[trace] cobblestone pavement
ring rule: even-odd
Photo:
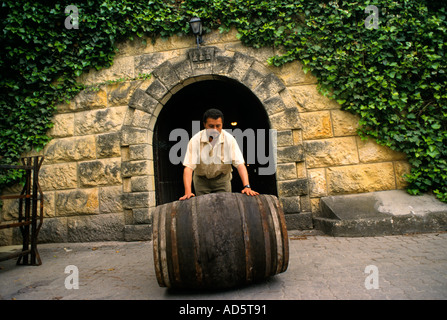
[[[290,258],[288,270],[263,282],[232,290],[209,292],[174,291],[159,287],[156,279],[153,263],[151,242],[119,242],[44,244],[38,246],[43,262],[42,266],[15,266],[15,260],[0,261],[0,299],[7,299],[165,299],[217,299],[236,300],[325,299],[447,299],[447,233],[437,233],[357,238],[337,238],[305,232],[290,232]],[[72,288],[75,272],[66,266],[75,266],[79,275],[79,289]]]

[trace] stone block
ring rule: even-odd
[[[38,241],[40,243],[63,243],[68,242],[67,217],[58,217],[52,218],[44,219],[44,224],[43,222],[40,232],[39,230]]]
[[[131,191],[134,192],[154,191],[155,187],[154,176],[137,176],[131,178]]]
[[[158,52],[169,51],[177,51],[177,49],[181,49],[188,48],[195,44],[195,38],[191,33],[187,35],[174,35],[168,38],[164,37],[158,37],[153,45],[154,45],[154,51],[160,51]]]
[[[293,137],[292,130],[284,130],[282,131],[277,131],[277,147],[280,147],[293,145]]]
[[[302,212],[311,212],[312,209],[311,204],[311,200],[309,196],[310,195],[304,195],[300,197],[300,207]]]
[[[116,158],[114,159],[104,159],[85,162],[81,162],[78,169],[79,173],[79,181],[81,187],[89,187],[96,186],[113,185],[120,184],[122,180],[121,179],[121,158]]]
[[[134,144],[146,144],[148,141],[148,133],[149,131],[147,129],[130,127],[131,126],[123,126],[121,132],[121,146],[126,146]]]
[[[308,170],[309,174],[309,186],[310,196],[313,197],[318,197],[325,196],[327,195],[327,191],[326,178],[325,171],[324,167],[319,169],[310,169]]]
[[[385,146],[382,146],[376,143],[373,139],[363,140],[359,137],[356,137],[357,141],[359,154],[359,158],[360,162],[364,163],[375,162],[382,162],[389,161],[402,160],[406,159],[406,155],[403,153],[395,151]]]
[[[133,211],[132,209],[125,209],[123,210],[124,218],[125,225],[134,224]]]
[[[123,207],[124,209],[145,208],[149,208],[151,204],[151,197],[149,192],[132,192],[130,193],[123,193]]]
[[[368,164],[345,166],[341,167],[327,168],[327,182],[328,192],[330,195],[335,194],[360,193],[365,192],[387,190],[391,190],[396,188],[394,170],[392,161],[385,163]]]
[[[399,189],[405,189],[408,185],[408,183],[405,177],[405,175],[410,174],[411,170],[411,165],[406,161],[395,161],[394,164],[396,180],[396,187]]]
[[[120,137],[121,139],[121,132],[114,132],[112,133],[101,134],[96,136],[96,149],[98,158],[110,158],[117,157],[121,156],[121,152],[120,148],[121,142]]]
[[[337,136],[342,136],[357,135],[357,131],[359,124],[359,116],[346,111],[338,110],[331,110],[332,123],[333,127],[334,135]]]
[[[152,116],[152,115],[144,111],[139,110],[135,110],[134,114],[132,119],[131,126],[136,127],[144,128],[148,128],[150,127],[150,123]]]
[[[144,91],[140,89],[136,89],[129,102],[129,108],[132,108],[144,111],[150,114],[152,114],[155,110],[158,104],[157,100],[150,96]]]
[[[274,114],[269,117],[272,128],[279,131],[283,130],[296,129],[301,129],[301,124],[300,115],[297,108],[288,108],[278,113]]]
[[[293,196],[291,197],[280,197],[279,199],[283,210],[285,214],[293,213],[297,213],[301,211],[300,208],[300,197],[298,196]]]
[[[306,164],[303,160],[303,162],[298,162],[296,163],[297,171],[297,177],[299,178],[303,178],[307,177],[307,171]]]
[[[122,186],[113,186],[109,187],[104,187],[100,188],[99,193],[99,201],[100,213],[117,213],[123,211],[122,202]]]
[[[129,107],[126,112],[123,123],[123,127],[126,126],[131,126],[133,119],[133,115],[136,109]]]
[[[77,187],[77,167],[76,163],[66,163],[62,164],[43,165],[39,172],[39,182],[41,187],[43,191],[52,190],[57,190],[75,188]]]
[[[285,89],[286,88],[283,82],[273,74],[268,74],[264,79],[253,91],[260,100],[263,101],[279,93]]]
[[[279,163],[277,164],[276,177],[277,180],[287,180],[296,179],[297,177],[296,165],[295,161],[290,163]]]
[[[145,92],[151,96],[155,99],[159,101],[169,92],[167,88],[157,79],[154,79]]]
[[[108,84],[107,89],[108,107],[123,106],[128,106],[130,99],[134,92],[140,85],[142,81],[126,81],[120,83],[109,85]]]
[[[3,199],[2,202],[0,222],[10,222],[13,220],[17,220],[18,218],[19,206],[19,200],[17,199]]]
[[[309,112],[314,111],[336,109],[340,109],[340,105],[335,101],[328,98],[319,93],[317,89],[317,85],[311,84],[313,85],[302,85],[298,86],[288,87],[288,90],[298,104],[298,109],[302,112]]]
[[[261,63],[255,62],[253,64],[247,71],[241,82],[246,85],[249,89],[253,90],[263,81],[267,74],[265,67],[260,64]]]
[[[233,68],[234,59],[233,58],[228,56],[219,55],[215,57],[215,60],[213,66],[213,73],[219,75],[229,75],[230,72]]]
[[[14,243],[13,238],[13,230],[16,228],[7,228],[5,229],[0,229],[0,246],[7,246],[15,244],[19,244],[22,242],[18,241],[17,243]]]
[[[270,67],[267,61],[268,59],[276,54],[274,47],[266,47],[256,48],[242,44],[240,41],[237,41],[237,38],[233,38],[231,43],[225,45],[225,49],[230,52],[238,52],[254,58],[256,61],[265,66],[266,70],[269,66]]]
[[[67,114],[56,114],[53,116],[52,123],[55,125],[48,131],[48,135],[55,138],[66,137],[73,136],[74,132],[74,115],[73,113],[69,113]]]
[[[124,241],[124,219],[122,214],[102,214],[104,215],[89,216],[71,217],[67,219],[67,224],[68,242],[83,242],[106,241]]]
[[[105,108],[107,107],[107,93],[105,87],[100,87],[99,90],[94,90],[86,89],[82,91],[75,97],[73,101],[74,107],[71,111],[78,111]]]
[[[242,81],[242,80],[247,72],[254,62],[254,58],[248,56],[244,54],[237,52],[236,52],[233,57],[233,63],[232,63],[230,68],[228,71],[230,77],[237,80]]]
[[[303,144],[302,130],[300,129],[294,129],[293,131],[292,129],[293,140],[293,144],[299,145],[297,144]]]
[[[148,241],[152,239],[152,225],[140,224],[142,225],[127,225],[125,226],[124,235],[125,241]]]
[[[263,101],[263,104],[266,111],[268,115],[272,115],[283,111],[288,108],[279,94],[277,94]]]
[[[127,57],[118,56],[114,58],[113,65],[107,68],[102,69],[98,71],[94,69],[92,69],[87,73],[82,74],[77,81],[87,85],[91,85],[99,83],[103,83],[112,80],[123,78],[127,78],[131,79],[135,77],[135,65],[133,56]]]
[[[212,80],[213,78],[212,71],[213,63],[210,61],[203,61],[205,62],[193,63],[192,66],[195,78],[196,77],[200,77],[200,80]],[[171,92],[178,91],[177,87],[176,90],[171,90]]]
[[[328,138],[333,136],[332,129],[331,116],[329,111],[320,111],[318,112],[301,113],[300,116],[302,124],[303,138],[305,140]]]
[[[169,90],[181,82],[169,61],[165,61],[167,62],[164,62],[153,71],[153,76],[160,80],[163,85]]]
[[[169,92],[161,99],[155,108],[153,112],[154,115],[156,115],[156,111],[158,107],[159,109],[160,104],[163,106],[172,98],[173,94],[174,94],[183,88],[183,84],[180,83],[175,86],[171,88]]]
[[[293,180],[279,181],[277,182],[278,192],[278,196],[281,197],[291,197],[303,195],[307,195],[308,193],[308,183],[307,179],[297,179]]]
[[[294,145],[292,146],[282,147],[278,147],[277,150],[277,162],[280,163],[295,162],[299,162],[304,160],[304,149],[302,145]]]
[[[150,224],[152,223],[151,212],[152,209],[148,208],[137,208],[132,210],[133,218],[135,224]]]
[[[81,112],[76,113],[74,119],[75,127],[74,131],[75,135],[86,135],[100,133],[110,132],[119,130],[124,120],[125,113],[128,107],[116,107],[97,110],[93,110]]]
[[[321,211],[320,206],[320,199],[322,198],[312,198],[311,201],[311,211],[315,216],[319,216]]]
[[[79,161],[92,159],[96,159],[96,142],[94,136],[85,136],[83,137],[75,137],[71,138],[55,139],[51,141],[47,145],[44,150],[44,154],[46,163],[69,162]]]
[[[128,193],[131,192],[131,178],[123,178],[123,191],[124,193]]]
[[[340,195],[321,198],[321,214],[315,217],[316,227],[333,236],[373,236],[429,232],[446,230],[447,224],[447,204],[441,202],[431,195],[412,196],[402,190],[390,190],[386,191],[372,192],[358,194]]]
[[[12,233],[12,243],[18,245],[23,245],[23,238],[19,228],[13,228]]]
[[[56,213],[55,206],[55,192],[51,191],[51,192],[46,191],[48,192],[44,192],[44,207],[43,214],[44,212],[44,217],[47,218],[55,217]]]
[[[150,73],[156,68],[169,58],[166,54],[159,52],[156,52],[152,53],[136,55],[134,59],[135,67],[135,72],[138,74]]]
[[[182,80],[191,78],[194,74],[194,72],[189,59],[185,59],[187,60],[182,60],[173,64],[173,68],[176,74],[178,75],[179,79],[183,79]]]
[[[281,78],[287,86],[293,85],[302,84],[313,84],[317,83],[317,78],[310,73],[311,72],[304,73],[302,64],[296,61],[287,63],[276,69],[277,76]]]
[[[192,70],[193,68],[194,75],[198,76],[199,75],[203,75],[212,76],[212,68],[215,55],[217,47],[206,46],[206,47],[187,49],[187,55],[191,64]]]
[[[306,230],[313,229],[312,213],[308,212],[302,212],[300,213],[286,214],[285,217],[286,225],[288,230]]]
[[[151,41],[153,39],[147,36],[143,36],[142,38],[138,37],[138,39],[132,41],[126,41],[120,42],[116,44],[118,52],[119,52],[120,56],[135,56],[144,53],[149,53],[154,51],[153,42]]]
[[[149,160],[137,160],[139,161],[135,161],[123,162],[121,167],[122,171],[122,176],[125,177],[129,177],[145,175],[152,175],[154,174],[153,169],[153,162]]]
[[[355,137],[343,137],[339,138],[305,141],[304,144],[304,151],[306,156],[306,160],[308,168],[328,167],[331,166],[346,165],[359,163],[357,147]]]
[[[98,189],[94,188],[92,189],[80,189],[64,191],[56,191],[56,216],[68,216],[88,214],[99,214],[99,206]]]
[[[152,160],[153,158],[153,154],[152,145],[148,144],[140,144],[138,145],[131,145],[129,148],[129,160]]]

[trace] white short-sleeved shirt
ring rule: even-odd
[[[183,165],[192,169],[196,175],[203,176],[209,179],[216,177],[221,174],[232,172],[232,165],[236,167],[245,162],[242,153],[236,140],[232,135],[224,130],[222,130],[217,142],[213,146],[209,141],[206,129],[199,132],[192,137],[188,144],[187,149],[183,163]]]

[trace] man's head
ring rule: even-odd
[[[204,114],[202,119],[205,129],[212,129],[217,130],[220,134],[223,126],[223,122],[224,118],[223,114],[220,110],[212,108],[213,109],[208,109]]]

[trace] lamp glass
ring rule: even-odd
[[[189,23],[190,23],[191,28],[194,35],[201,35],[202,33],[202,22],[200,18],[196,17],[195,17],[191,19]]]

